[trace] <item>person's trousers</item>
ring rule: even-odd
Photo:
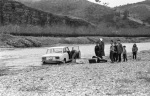
[[[95,51],[95,55],[98,56],[99,56],[99,51]]]
[[[123,54],[124,63],[126,60],[127,62],[127,54]]]
[[[137,57],[137,53],[135,52],[133,52],[133,59],[136,59]]]
[[[114,62],[116,62],[118,59],[118,54],[116,53],[114,53],[113,58],[114,58]]]
[[[121,53],[119,53],[118,56],[118,62],[121,62]]]

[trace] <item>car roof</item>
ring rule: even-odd
[[[80,47],[78,46],[56,46],[54,47],[49,47],[48,49],[60,48],[73,47]]]
[[[49,49],[60,48],[64,48],[68,46],[57,46],[55,47],[51,47],[47,49]]]

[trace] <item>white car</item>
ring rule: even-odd
[[[42,56],[42,60],[43,64],[50,63],[65,63],[71,61],[73,59],[77,58],[81,58],[81,53],[79,49],[79,46],[72,47],[72,51],[69,50],[69,47],[65,46],[60,46],[62,47],[52,47],[48,48],[46,54]]]

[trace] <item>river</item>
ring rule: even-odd
[[[5,66],[15,68],[23,68],[31,66],[40,66],[42,65],[41,60],[41,56],[45,54],[48,47],[42,47],[40,48],[21,48],[7,49],[1,48],[0,51],[0,64],[1,66]],[[84,58],[92,58],[90,57],[94,56],[94,49],[95,45],[91,45],[87,44],[89,45],[79,45],[81,53],[81,57]],[[139,51],[145,50],[149,50],[150,48],[150,42],[146,43],[137,43],[137,44]],[[127,52],[131,52],[132,50],[133,43],[123,43],[124,46],[125,44],[127,51]],[[105,53],[107,57],[109,54],[109,50],[110,44],[105,44]]]

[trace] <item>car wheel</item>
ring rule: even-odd
[[[66,62],[66,58],[64,58],[63,63],[64,65]]]
[[[43,62],[43,65],[47,63]]]

